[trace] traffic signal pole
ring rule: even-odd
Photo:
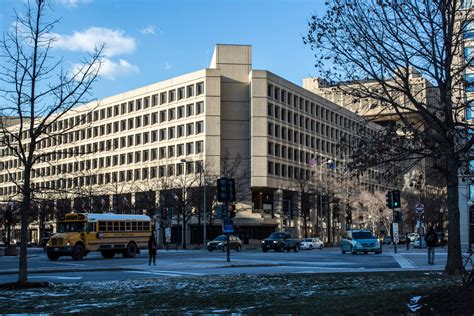
[[[392,241],[394,245],[394,252],[396,255],[397,251],[397,242],[395,240],[393,234],[394,236],[394,231],[393,226],[395,222],[395,208],[393,205],[392,212]]]
[[[226,248],[227,256],[227,262],[230,262],[230,233],[227,233],[227,244]],[[230,218],[229,210],[229,206],[228,202],[225,203],[226,211],[226,217],[229,218]]]

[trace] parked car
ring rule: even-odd
[[[294,249],[294,252],[298,252],[300,248],[300,241],[296,239],[291,238],[291,234],[284,232],[272,232],[270,236],[262,241],[262,251],[266,253],[269,249],[273,249],[276,252],[282,252],[285,250],[289,251]]]
[[[322,250],[324,246],[323,242],[318,238],[309,238],[302,240],[300,244],[300,249],[307,249],[311,250],[314,249],[318,249]]]
[[[419,237],[420,235],[418,233],[414,233],[414,232],[412,233],[408,233],[408,237],[412,243],[416,241]]]
[[[426,243],[424,239],[424,236],[420,236],[417,240],[416,239],[413,246],[416,248],[426,248]]]
[[[357,252],[362,252],[366,254],[369,252],[373,252],[376,254],[381,254],[381,248],[378,240],[370,231],[364,230],[354,230],[350,231],[347,231],[346,235],[342,238],[341,243],[341,251],[343,255],[347,252],[351,252],[353,254],[357,254]]]
[[[227,235],[220,235],[213,240],[207,243],[207,248],[210,253],[214,250],[218,250],[227,251]],[[241,251],[241,240],[236,236],[230,235],[229,238],[230,247],[231,251],[233,249],[237,251]]]

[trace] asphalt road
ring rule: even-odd
[[[437,248],[436,265],[432,266],[427,264],[426,250],[399,248],[398,254],[394,254],[393,247],[384,247],[384,253],[380,255],[371,254],[363,255],[341,254],[339,248],[326,248],[322,250],[309,250],[296,253],[292,252],[277,253],[273,252],[264,253],[257,249],[246,249],[241,252],[231,251],[230,263],[226,259],[226,253],[220,251],[210,252],[206,250],[158,250],[156,266],[148,264],[148,255],[146,249],[134,258],[124,258],[118,255],[112,259],[103,259],[100,253],[91,253],[81,261],[75,261],[68,257],[62,257],[57,261],[53,262],[48,260],[45,253],[40,249],[29,248],[28,259],[29,281],[72,282],[102,281],[187,276],[223,275],[232,274],[263,274],[296,273],[362,272],[411,270],[443,270],[446,260],[446,250],[442,248]],[[0,257],[0,283],[14,282],[17,278],[18,264],[18,257]]]

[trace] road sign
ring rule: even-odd
[[[166,227],[165,230],[165,235],[166,243],[170,243],[171,241],[171,229],[170,227]]]
[[[393,223],[393,241],[396,245],[399,241],[399,238],[398,223]]]
[[[420,214],[424,212],[424,205],[422,204],[418,204],[415,206],[415,210],[417,214]]]
[[[223,232],[226,233],[234,233],[233,221],[230,219],[225,219],[223,222]]]

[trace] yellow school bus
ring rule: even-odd
[[[117,252],[128,258],[132,258],[138,253],[140,248],[146,248],[152,229],[151,221],[150,217],[144,215],[122,214],[107,213],[103,214],[85,213],[71,213],[63,216],[57,221],[57,232],[51,236],[46,245],[45,250],[49,259],[53,261],[57,260],[61,256],[71,256],[75,260],[80,260],[89,253],[93,251],[100,251],[104,258],[112,258]]]

